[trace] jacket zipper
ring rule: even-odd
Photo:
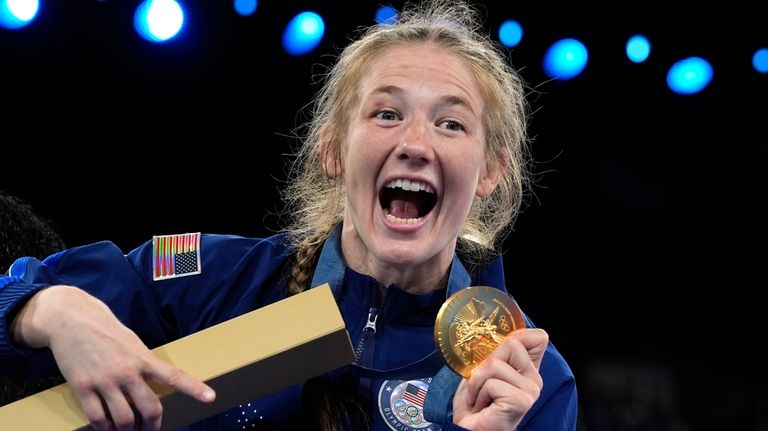
[[[375,345],[374,337],[377,329],[377,321],[379,312],[382,305],[382,300],[381,287],[377,284],[372,286],[371,296],[372,300],[366,322],[361,334],[360,340],[355,350],[356,362],[365,367],[371,367],[373,362],[373,353]]]
[[[378,308],[374,306],[370,307],[365,327],[363,329],[360,340],[356,349],[356,360],[359,362],[366,345],[369,343],[376,332],[376,323],[378,316]],[[367,364],[360,364],[365,366]]]

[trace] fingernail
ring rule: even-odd
[[[209,389],[210,390],[206,390],[202,395],[204,401],[209,402],[214,400],[215,398],[215,393],[214,391]]]

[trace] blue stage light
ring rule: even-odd
[[[134,26],[137,32],[145,39],[152,42],[164,42],[176,36],[180,31],[183,25],[184,19],[184,11],[176,0],[144,0],[136,10],[134,17]]]
[[[18,29],[24,27],[34,20],[39,9],[39,4],[38,0],[0,0],[0,26],[9,29]]]
[[[382,6],[377,9],[375,16],[375,21],[380,24],[393,24],[398,21],[399,16],[397,11],[393,7],[389,6]]]
[[[507,20],[501,24],[500,28],[498,33],[500,42],[505,46],[510,48],[517,46],[520,42],[522,38],[523,34],[523,29],[519,22],[512,20]]]
[[[640,63],[645,61],[649,56],[651,49],[650,41],[644,35],[633,35],[628,41],[626,45],[626,53],[628,58],[635,63]]]
[[[667,83],[670,89],[675,92],[681,94],[692,94],[697,93],[704,89],[711,81],[713,77],[713,69],[707,61],[699,57],[690,57],[679,61],[672,65],[667,74]]]
[[[289,22],[284,31],[283,36],[283,45],[285,50],[290,54],[296,56],[307,54],[316,48],[319,44],[324,34],[325,27],[323,19],[316,13],[307,11],[298,14]]]
[[[242,16],[249,16],[253,14],[256,10],[258,6],[258,0],[234,0],[234,7],[237,13]]]
[[[580,41],[570,38],[558,40],[545,52],[543,67],[545,72],[549,77],[568,80],[573,78],[580,74],[586,66],[588,58],[588,53],[586,48]]]
[[[768,48],[762,48],[757,50],[753,56],[752,60],[753,66],[755,70],[761,73],[768,73]]]

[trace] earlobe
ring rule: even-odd
[[[507,164],[505,157],[499,155],[498,160],[487,160],[485,167],[479,179],[476,194],[479,198],[484,198],[490,195],[495,189],[502,177],[505,168]]]
[[[336,178],[341,176],[342,170],[338,158],[334,157],[333,152],[329,151],[323,151],[323,165],[326,175],[330,178]]]
[[[493,191],[498,183],[498,178],[494,179],[487,176],[483,176],[485,177],[480,178],[476,192],[476,195],[481,198],[484,198],[490,195]]]

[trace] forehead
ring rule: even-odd
[[[438,92],[459,93],[455,96],[472,99],[476,103],[483,103],[481,88],[476,76],[472,72],[466,60],[442,47],[430,42],[422,42],[411,44],[400,44],[383,49],[367,64],[361,76],[360,83],[360,90],[364,96],[373,89],[382,85],[393,85],[399,87],[408,88],[419,85],[427,85]]]

